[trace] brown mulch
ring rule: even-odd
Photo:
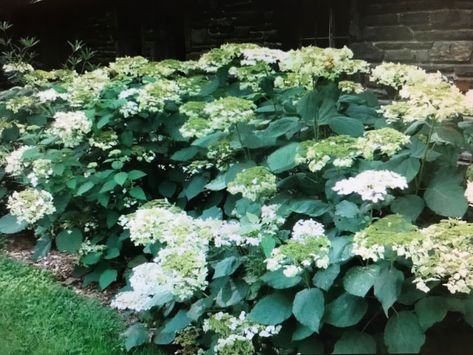
[[[86,287],[82,287],[82,279],[78,277],[74,276],[74,271],[79,259],[77,255],[72,255],[53,250],[45,257],[37,261],[32,260],[32,252],[37,239],[30,234],[25,233],[10,238],[5,249],[5,254],[11,258],[31,265],[41,269],[48,270],[59,283],[71,289],[76,293],[83,296],[94,299],[105,305],[109,305],[111,300],[118,291],[119,285],[113,284],[105,290],[101,290],[95,285],[90,285]]]

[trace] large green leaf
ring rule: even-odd
[[[77,228],[69,230],[63,230],[57,235],[55,240],[57,248],[61,251],[72,253],[77,253],[80,248],[83,241],[83,237],[82,232]]]
[[[22,231],[26,228],[28,224],[24,221],[20,222],[19,223],[16,217],[10,214],[7,214],[0,218],[0,233],[5,234],[14,234]]]
[[[343,279],[343,285],[346,291],[351,294],[357,296],[361,297],[365,297],[367,293],[374,284],[378,276],[380,271],[380,267],[376,264],[365,266],[356,266],[348,270]]]
[[[303,120],[308,122],[312,122],[316,119],[318,112],[320,104],[320,98],[319,94],[315,91],[310,91],[305,95],[301,98],[297,104],[297,111],[301,116]]]
[[[398,198],[393,201],[391,205],[392,212],[403,215],[408,218],[413,222],[417,219],[422,212],[425,206],[424,200],[420,197],[416,195],[407,195]]]
[[[418,353],[425,341],[425,335],[414,313],[409,311],[403,311],[392,315],[389,319],[386,325],[384,335],[385,343],[390,353]]]
[[[419,323],[423,330],[426,330],[436,323],[443,320],[447,314],[448,310],[448,306],[445,298],[438,296],[428,296],[418,301],[415,306],[415,311],[418,317]]]
[[[376,354],[376,341],[371,335],[357,331],[353,330],[344,332],[342,336],[336,343],[332,354]]]
[[[249,315],[250,319],[258,323],[268,325],[274,325],[279,324],[283,322],[291,316],[292,312],[292,299],[286,294],[277,292],[266,296],[259,300],[256,304],[251,311]]]
[[[393,267],[384,267],[381,271],[375,281],[374,286],[374,293],[377,299],[381,302],[384,311],[387,315],[389,309],[395,302],[398,298],[401,292],[404,279],[404,276],[402,272]]]
[[[348,293],[344,293],[329,304],[328,303],[325,318],[325,322],[334,326],[342,328],[352,326],[358,323],[363,318],[366,313],[368,306],[366,302],[363,298],[354,296]]]
[[[231,278],[227,278],[225,283],[222,286],[215,298],[216,303],[221,307],[229,307],[239,303],[245,298],[248,292],[249,288],[247,284],[242,280],[233,281]]]
[[[185,193],[186,197],[190,200],[198,195],[204,190],[205,186],[208,182],[208,181],[205,177],[198,175],[194,177],[193,177],[185,189]]]
[[[321,269],[316,272],[314,276],[312,281],[314,285],[326,291],[330,289],[340,272],[340,264],[331,264],[325,269]]]
[[[313,331],[318,332],[320,327],[321,320],[324,313],[325,308],[324,297],[323,293],[318,289],[315,288],[311,289],[305,289],[297,293],[294,300],[292,311],[296,318],[299,322]]]
[[[414,158],[410,157],[400,156],[396,156],[381,166],[382,169],[386,169],[397,173],[405,177],[408,182],[412,181],[418,173],[420,168],[420,163],[419,159]]]
[[[460,218],[464,215],[468,208],[468,202],[464,195],[464,188],[451,180],[443,181],[440,179],[434,179],[424,193],[424,198],[428,207],[438,215],[447,217]]]
[[[364,126],[362,122],[357,119],[349,117],[343,116],[337,116],[331,118],[328,122],[329,127],[336,133],[343,135],[348,135],[354,137],[359,137],[363,135],[364,131]]]
[[[230,256],[218,262],[214,267],[215,271],[213,277],[214,279],[219,277],[228,276],[234,273],[238,268],[241,264],[241,260],[238,258],[234,256]]]
[[[149,339],[149,333],[147,328],[142,324],[134,324],[128,328],[124,334],[125,338],[125,346],[127,351],[129,351],[133,348],[145,344]]]
[[[299,143],[292,143],[280,148],[272,153],[272,154],[268,156],[267,160],[267,164],[269,168],[272,172],[277,173],[283,172],[291,169],[296,166],[295,158],[299,147]]]
[[[261,278],[261,280],[270,286],[276,289],[285,289],[293,287],[300,283],[302,279],[300,276],[290,277],[286,277],[283,272],[283,269],[278,269],[278,270],[270,272],[265,273]]]
[[[291,199],[286,203],[282,206],[282,210],[300,214],[304,214],[313,217],[317,217],[322,215],[329,210],[329,205],[319,200],[311,199]]]
[[[117,270],[113,269],[105,269],[101,274],[99,278],[99,285],[102,290],[106,288],[113,282],[117,280],[117,276],[118,276]]]

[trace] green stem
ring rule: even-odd
[[[420,170],[416,180],[416,194],[418,194],[420,189],[421,184],[424,171],[425,167],[426,160],[429,152],[430,152],[431,148],[430,143],[431,145],[431,138],[433,134],[435,126],[432,122],[427,139],[426,146],[421,162]]]

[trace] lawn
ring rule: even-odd
[[[0,355],[37,354],[45,355],[50,354],[57,355],[61,354],[76,355],[83,354],[92,355],[125,353],[123,349],[123,339],[119,337],[125,326],[124,321],[116,312],[101,305],[95,301],[78,296],[72,290],[65,288],[54,281],[48,273],[9,259],[0,255]]]

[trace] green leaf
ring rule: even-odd
[[[437,214],[444,217],[461,218],[466,212],[468,208],[468,202],[464,195],[464,188],[452,181],[443,181],[439,179],[434,179],[424,193],[424,198],[428,207]]]
[[[385,267],[379,274],[375,281],[374,286],[374,294],[377,299],[381,302],[383,309],[387,316],[389,309],[396,301],[400,295],[402,288],[402,284],[404,280],[404,276],[402,272],[393,267]]]
[[[412,181],[417,175],[419,171],[420,167],[420,163],[419,159],[410,157],[400,156],[396,156],[381,166],[382,169],[386,169],[397,173],[405,177],[408,182]]]
[[[368,306],[366,302],[363,298],[354,296],[348,293],[344,293],[336,299],[327,305],[327,308],[325,318],[325,322],[334,326],[342,328],[352,326],[358,323],[363,318],[366,313]]]
[[[111,113],[103,116],[98,120],[97,124],[97,128],[100,129],[107,125],[111,120],[113,117],[113,113]]]
[[[147,199],[145,194],[142,188],[137,186],[134,186],[129,192],[130,196],[131,196],[139,200],[141,200],[146,201]]]
[[[362,122],[357,119],[349,117],[341,116],[336,116],[338,117],[333,117],[329,120],[328,124],[331,129],[336,133],[342,135],[348,135],[354,137],[359,137],[363,135],[364,131],[364,126]]]
[[[185,194],[188,200],[190,200],[198,195],[204,190],[207,183],[208,183],[208,179],[202,176],[198,175],[198,176],[193,177],[185,189]]]
[[[113,180],[109,180],[105,183],[104,184],[99,192],[100,193],[104,193],[113,190],[117,185],[117,183]]]
[[[238,268],[241,264],[241,260],[235,256],[231,256],[224,259],[217,263],[214,267],[215,271],[213,277],[213,279],[220,278],[218,277],[228,276],[234,273]]]
[[[113,282],[117,280],[117,276],[118,276],[117,270],[113,269],[105,269],[101,274],[99,278],[99,285],[102,290],[106,288]]]
[[[14,234],[22,231],[26,228],[28,224],[24,221],[20,222],[19,223],[16,217],[10,214],[7,214],[0,218],[0,233],[5,234]]]
[[[318,332],[320,327],[320,323],[325,309],[324,297],[323,293],[318,289],[314,288],[312,289],[305,289],[297,293],[295,297],[292,309],[294,315],[299,322],[313,331]]]
[[[229,277],[216,295],[215,300],[218,306],[223,307],[229,307],[240,303],[245,298],[248,293],[249,288],[247,284],[242,280],[233,281]]]
[[[165,325],[163,331],[167,333],[179,331],[183,329],[191,323],[191,319],[187,317],[186,311],[181,309],[175,316],[165,323]]]
[[[270,170],[275,173],[280,173],[291,169],[296,166],[295,158],[299,147],[299,143],[291,143],[279,149],[268,156],[267,160],[267,164]]]
[[[428,296],[418,301],[415,306],[415,311],[417,315],[418,319],[420,325],[424,331],[426,330],[436,323],[442,321],[448,313],[448,306],[446,301],[444,297],[436,296]]]
[[[134,324],[128,328],[124,334],[125,336],[125,345],[127,352],[134,348],[140,346],[149,341],[149,334],[147,328],[142,324]]]
[[[131,180],[136,180],[141,178],[147,175],[148,174],[144,172],[139,170],[132,170],[128,172],[128,179]]]
[[[392,212],[403,215],[409,219],[413,222],[417,219],[422,212],[425,206],[424,200],[420,197],[416,195],[406,195],[396,199],[392,202],[391,207]]]
[[[184,148],[174,153],[171,157],[172,160],[177,161],[188,161],[195,157],[200,150],[198,147],[192,146],[190,147]]]
[[[375,282],[380,272],[380,267],[376,264],[365,266],[356,266],[348,270],[343,279],[343,285],[345,290],[349,293],[353,295],[361,297],[365,297],[368,292]]]
[[[282,206],[283,211],[286,210],[290,212],[307,215],[313,217],[318,217],[326,213],[329,209],[329,205],[319,200],[309,199],[292,199],[287,203]]]
[[[314,333],[315,332],[308,327],[307,327],[299,323],[298,323],[296,328],[292,335],[292,341],[298,341],[304,339],[305,339]]]
[[[125,183],[128,177],[128,174],[125,172],[119,172],[114,176],[114,180],[118,185],[123,186]]]
[[[330,289],[340,272],[340,266],[337,262],[337,264],[333,264],[329,265],[327,269],[322,269],[317,271],[314,276],[312,281],[315,286],[320,288],[326,291]]]
[[[83,236],[81,230],[74,228],[70,230],[63,230],[57,235],[55,240],[57,248],[61,251],[70,253],[74,253],[78,252],[80,248],[83,241]]]
[[[175,183],[168,180],[162,181],[159,185],[158,189],[161,195],[162,195],[165,197],[169,198],[173,196],[177,189],[177,185]]]
[[[279,269],[275,271],[268,272],[261,277],[261,280],[270,286],[276,289],[285,289],[293,287],[297,285],[301,282],[302,278],[300,276],[288,277],[285,276],[282,269]]]
[[[320,97],[316,91],[310,91],[305,95],[301,98],[297,104],[297,113],[301,116],[304,121],[309,122],[313,122],[316,118],[319,109],[320,103]]]
[[[274,325],[279,324],[283,322],[291,316],[292,312],[292,300],[289,296],[282,293],[274,293],[264,297],[258,301],[251,311],[249,315],[250,319],[258,323],[268,325]]]
[[[335,344],[334,350],[331,354],[376,354],[376,342],[374,338],[370,335],[366,333],[361,332],[354,330],[344,332],[342,336]]]
[[[75,195],[77,196],[81,196],[85,193],[87,192],[94,187],[94,183],[91,181],[87,181],[79,187]]]
[[[52,239],[48,236],[44,236],[37,240],[35,247],[34,246],[32,257],[33,261],[37,261],[42,258],[46,256],[49,252],[51,248],[52,244]]]
[[[342,217],[347,218],[352,218],[358,215],[360,211],[357,205],[353,203],[346,200],[344,200],[336,205],[336,207],[335,214]]]
[[[270,235],[266,236],[261,240],[260,245],[266,257],[270,257],[271,254],[276,245],[276,242]]]
[[[390,353],[418,353],[425,341],[425,335],[419,323],[417,318],[413,312],[406,311],[402,311],[397,314],[394,314],[389,318],[385,328],[384,337],[385,343]]]
[[[187,313],[187,318],[188,316],[191,320],[196,321],[201,317],[212,304],[213,303],[213,299],[209,297],[210,298],[204,298],[200,299],[191,305],[190,309]]]

